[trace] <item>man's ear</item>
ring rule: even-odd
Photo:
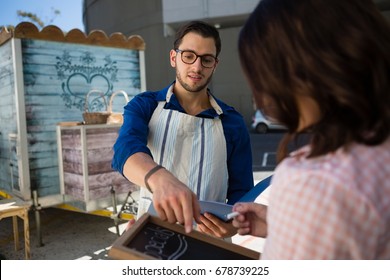
[[[219,61],[218,59],[213,70],[213,73],[216,71]]]
[[[177,53],[175,50],[171,49],[170,54],[170,63],[172,67],[176,67],[176,63]]]

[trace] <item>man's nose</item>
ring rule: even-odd
[[[202,69],[203,67],[202,63],[202,59],[201,57],[197,57],[193,64],[193,66],[194,66],[198,69]]]

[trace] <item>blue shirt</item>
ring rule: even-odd
[[[221,101],[214,97],[223,112],[220,117],[213,108],[208,109],[198,114],[197,117],[206,118],[221,118],[224,134],[226,141],[228,174],[229,172],[227,199],[229,204],[233,204],[238,201],[241,197],[253,187],[252,157],[250,139],[248,130],[242,117],[233,107],[227,105]],[[119,136],[114,146],[114,156],[112,162],[112,168],[123,174],[123,170],[125,162],[130,156],[138,152],[142,152],[148,154],[153,157],[147,145],[147,141],[149,130],[148,125],[155,109],[160,101],[165,101],[168,89],[170,85],[160,91],[152,92],[150,91],[142,93],[134,97],[124,108],[124,122],[119,132]],[[165,109],[176,110],[185,113],[174,94],[169,102],[165,104]]]

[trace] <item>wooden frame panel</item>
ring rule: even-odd
[[[147,213],[145,213],[134,225],[115,241],[109,252],[109,257],[112,259],[122,260],[129,259],[164,259],[168,260],[183,259],[243,259],[251,260],[260,258],[260,253],[249,249],[202,233],[194,230],[189,234],[185,233],[183,226],[176,224],[172,224],[165,222],[158,218]]]

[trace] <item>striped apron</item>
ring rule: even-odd
[[[228,183],[227,156],[226,142],[221,121],[219,117],[212,119],[196,117],[174,110],[164,109],[164,105],[169,101],[173,93],[171,87],[168,91],[165,101],[159,102],[157,107],[154,112],[149,123],[148,147],[151,151],[155,162],[163,166],[182,182],[188,186],[197,196],[201,200],[208,200],[220,202],[226,202]],[[148,210],[152,200],[152,194],[145,188],[141,187],[137,219]],[[210,103],[219,115],[222,114],[222,110],[213,97],[210,94]]]

